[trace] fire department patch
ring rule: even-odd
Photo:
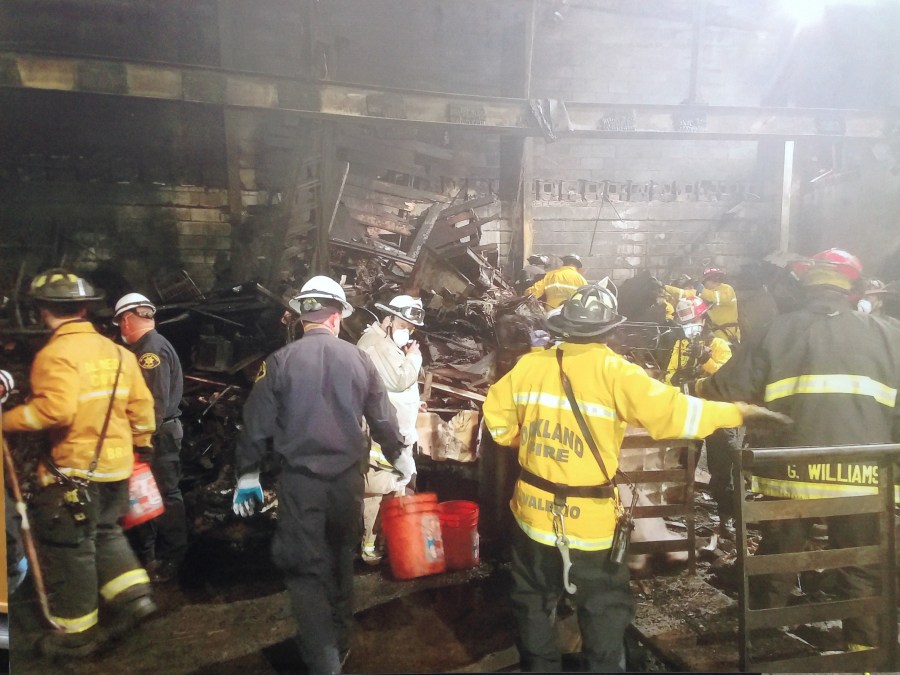
[[[152,369],[158,367],[161,362],[159,356],[153,353],[145,353],[138,358],[138,362],[141,368],[146,369]]]
[[[266,363],[264,360],[260,366],[260,367],[255,380],[257,382],[264,378],[267,373]]]

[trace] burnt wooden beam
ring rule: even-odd
[[[362,177],[351,174],[348,177],[348,184],[367,190],[377,192],[381,192],[408,200],[427,202],[439,202],[448,203],[452,200],[444,195],[386,182]]]
[[[433,204],[427,211],[422,223],[419,227],[413,240],[409,248],[409,255],[415,259],[418,258],[420,252],[430,236],[438,217],[441,212],[441,204]]]
[[[70,57],[7,51],[0,53],[0,87],[123,96],[262,110],[280,110],[335,120],[365,120],[431,124],[529,136],[542,136],[527,99],[463,95],[308,80],[180,64],[137,62],[105,58]],[[571,131],[558,133],[572,137],[737,140],[771,138],[832,137],[883,139],[894,133],[900,124],[899,111],[877,111],[677,105],[622,105],[563,101],[572,125]]]
[[[390,232],[407,236],[412,234],[413,230],[408,222],[394,216],[393,217],[386,214],[376,214],[360,211],[350,207],[346,207],[351,218],[367,226],[373,227]]]
[[[358,187],[350,183],[351,180],[361,180],[351,175],[348,178],[348,182],[345,188],[344,195],[353,199],[361,203],[368,203],[397,210],[410,210],[410,200],[381,192]]]

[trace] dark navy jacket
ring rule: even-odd
[[[900,440],[900,407],[896,396],[900,383],[900,327],[896,322],[851,311],[846,295],[825,293],[811,300],[805,308],[775,318],[759,344],[738,347],[733,358],[712,376],[698,384],[698,394],[709,399],[758,403],[792,418],[794,423],[771,431],[759,445],[779,447],[820,446],[889,443]],[[754,489],[766,495],[794,498],[813,498],[873,493],[879,482],[871,464],[812,463],[761,467],[753,474]]]
[[[304,337],[278,350],[265,360],[243,411],[244,426],[236,448],[237,475],[258,469],[267,438],[272,438],[275,452],[281,456],[283,467],[330,478],[368,460],[368,443],[361,424],[363,416],[367,420],[373,437],[381,446],[385,456],[392,464],[399,456],[403,441],[398,430],[395,412],[383,383],[369,357],[355,346],[335,337],[326,329],[308,330]]]
[[[136,356],[146,383],[153,396],[157,431],[162,433],[164,421],[176,419],[180,414],[179,406],[183,395],[183,373],[179,357],[169,341],[154,329],[146,333],[134,343],[126,346]]]

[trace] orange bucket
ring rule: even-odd
[[[465,569],[477,566],[480,561],[480,556],[478,526],[479,506],[476,502],[458,500],[445,502],[438,504],[446,561],[447,570],[456,570]]]
[[[393,576],[398,579],[409,579],[444,572],[446,568],[440,519],[438,513],[437,497],[435,493],[423,493],[410,496],[403,496],[383,500],[381,510],[382,528],[386,538],[389,562]]]
[[[153,476],[149,465],[136,459],[134,465],[133,472],[129,480],[129,495],[130,507],[123,520],[122,527],[126,530],[146,522],[161,515],[164,511],[164,504],[156,482]]]

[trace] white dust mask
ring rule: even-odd
[[[688,324],[683,326],[683,330],[686,338],[688,339],[692,339],[699,336],[701,333],[703,328],[702,324]]]
[[[393,329],[391,335],[393,341],[399,348],[405,347],[409,343],[410,339],[410,333],[409,329]]]

